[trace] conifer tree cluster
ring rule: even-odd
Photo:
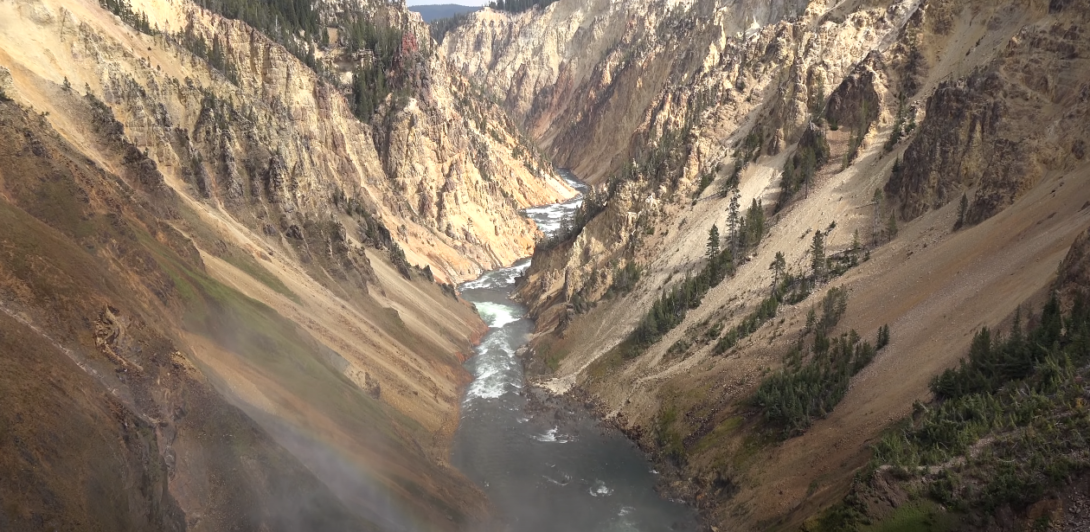
[[[879,328],[877,340],[876,345],[876,349],[881,349],[888,345],[890,341],[890,334],[889,325],[887,324]]]
[[[563,243],[575,238],[592,219],[605,210],[608,200],[608,192],[593,187],[583,195],[583,202],[570,221],[565,220],[558,231],[553,235],[537,242],[535,246],[535,254],[553,249]]]
[[[611,285],[604,297],[626,294],[632,290],[641,277],[641,270],[634,262],[630,261],[623,267],[615,267],[613,272]]]
[[[284,45],[290,36],[297,36],[302,32],[305,40],[312,41],[316,38],[320,25],[318,13],[311,0],[197,0],[198,4],[207,9],[228,18],[242,21]]]
[[[860,116],[863,117],[851,130],[849,136],[848,149],[844,156],[842,164],[842,169],[848,167],[857,157],[867,132],[871,126],[872,122],[869,118],[871,114],[869,109],[870,105],[867,101],[863,101]]]
[[[893,150],[903,137],[913,131],[916,127],[915,114],[906,107],[906,102],[903,94],[898,96],[898,108],[892,131],[884,146],[884,151],[888,153]]]
[[[240,20],[261,32],[274,41],[278,43],[316,72],[321,73],[321,68],[315,59],[314,51],[318,44],[328,42],[326,28],[321,26],[318,13],[311,0],[197,0],[198,5],[230,19]],[[215,67],[234,81],[233,65],[224,64]],[[208,59],[209,55],[191,47],[195,42],[182,40],[183,44],[198,56]]]
[[[657,141],[648,140],[646,145],[652,147],[647,151],[641,152],[608,179],[608,190],[611,197],[623,182],[641,180],[652,190],[661,186],[675,189],[679,184],[692,149],[692,131],[707,107],[718,98],[718,89],[708,89],[699,92],[686,102],[683,123],[678,128],[664,128]],[[733,184],[737,185],[737,180],[733,179]]]
[[[400,27],[377,24],[364,14],[359,12],[355,17],[346,17],[340,24],[340,37],[347,53],[356,54],[362,51],[370,51],[369,57],[353,70],[351,83],[347,88],[354,113],[361,121],[368,122],[387,96],[398,89],[400,75],[412,65],[397,65],[398,61],[409,55],[402,49],[405,33]],[[198,0],[199,5],[228,18],[242,20],[277,42],[328,81],[335,82],[334,78],[325,74],[324,67],[314,58],[317,47],[329,45],[328,29],[322,25],[314,3],[310,0]],[[207,60],[212,67],[226,75],[228,79],[237,82],[237,68],[230,60],[223,45],[215,36],[210,44],[201,35],[194,35],[191,27],[178,37],[180,43],[196,55]],[[124,2],[127,0],[101,0],[105,2]]]
[[[508,12],[517,13],[529,10],[538,7],[545,8],[557,0],[496,0],[489,3],[490,8]]]
[[[362,121],[367,122],[390,93],[395,90],[392,78],[401,49],[404,33],[400,28],[378,26],[367,20],[361,19],[348,24],[345,30],[345,45],[348,52],[354,54],[364,50],[371,51],[371,61],[364,66],[358,67],[353,72],[351,91],[351,100],[355,114]]]
[[[956,368],[947,370],[930,383],[936,400],[928,404],[916,403],[914,416],[906,419],[874,446],[874,466],[890,466],[903,478],[919,479],[925,495],[955,510],[979,510],[989,514],[1008,504],[1017,510],[1040,500],[1048,491],[1090,471],[1090,409],[1087,405],[1086,379],[1090,377],[1090,306],[1078,298],[1065,316],[1055,294],[1043,307],[1034,327],[1024,331],[1020,309],[1016,314],[1009,335],[1002,336],[985,327],[976,333],[965,357]]]
[[[150,24],[146,13],[142,12],[138,13],[133,10],[128,0],[99,0],[100,5],[104,8],[120,18],[128,25],[145,34],[154,36],[159,34],[159,30]]]
[[[430,33],[432,37],[438,44],[442,43],[448,33],[465,24],[469,18],[469,13],[458,13],[451,16],[433,20],[428,23]]]
[[[639,350],[652,344],[683,321],[688,310],[698,307],[703,297],[711,287],[717,286],[727,275],[733,275],[734,269],[733,257],[729,249],[723,249],[716,255],[710,258],[702,270],[696,275],[687,277],[661,296],[652,306],[650,310],[629,337],[630,342]],[[628,356],[633,356],[639,351],[628,353]]]
[[[771,296],[761,301],[757,308],[743,319],[741,323],[733,327],[720,337],[712,349],[712,354],[721,355],[727,352],[739,342],[758,330],[767,321],[775,317],[784,295],[783,291],[777,291]]]
[[[630,342],[638,349],[652,344],[683,321],[688,309],[696,308],[708,290],[717,285],[727,276],[734,274],[736,255],[740,256],[759,244],[765,232],[765,215],[760,201],[753,200],[749,209],[743,214],[739,210],[739,195],[734,193],[728,209],[728,225],[727,246],[722,246],[720,242],[721,237],[717,224],[710,228],[705,253],[708,261],[698,275],[688,277],[659,298],[645,317],[629,337]],[[763,314],[751,322],[752,330],[774,315],[778,300],[762,304]]]
[[[232,83],[238,84],[238,72],[234,64],[229,58],[222,39],[217,35],[213,35],[211,45],[206,41],[203,36],[195,31],[193,25],[189,24],[183,32],[176,36],[177,42],[187,49],[196,56],[207,61],[208,65],[223,74]]]
[[[785,368],[761,382],[755,397],[755,404],[762,409],[766,420],[782,428],[782,436],[789,437],[803,433],[815,419],[827,416],[846,394],[851,378],[869,364],[878,350],[852,330],[835,337],[828,336],[847,309],[847,291],[842,287],[834,287],[829,290],[820,305],[821,312],[820,319],[811,311],[814,336],[812,344],[808,350],[803,337],[785,357]],[[888,335],[888,327],[879,328],[879,345],[884,346],[882,342],[883,334]]]
[[[826,417],[843,398],[847,391],[851,378],[866,366],[875,357],[875,350],[869,342],[861,341],[854,330],[829,340],[820,347],[815,346],[811,360],[804,364],[800,362],[777,373],[762,382],[756,395],[756,404],[764,409],[765,420],[782,427],[784,437],[799,436],[812,424],[813,420]],[[800,359],[801,343],[789,355],[789,359]]]

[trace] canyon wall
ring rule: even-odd
[[[461,366],[485,327],[471,307],[457,297],[452,285],[528,255],[540,233],[518,210],[574,195],[499,107],[483,95],[479,86],[448,70],[419,17],[385,2],[318,5],[327,36],[365,19],[370,27],[397,28],[401,38],[389,77],[399,81],[363,123],[350,100],[353,73],[374,63],[374,49],[347,53],[342,38],[300,57],[255,29],[184,1],[146,0],[129,3],[21,0],[0,2],[0,203],[5,221],[0,243],[0,335],[4,343],[2,466],[5,478],[0,529],[347,530],[461,529],[488,518],[482,493],[447,463],[467,372]]]
[[[1060,261],[1087,224],[1086,105],[1086,8],[1063,2],[911,1],[773,3],[769,10],[747,2],[556,3],[518,15],[482,10],[442,43],[456,69],[488,84],[553,157],[597,185],[575,230],[538,250],[519,293],[539,322],[526,362],[541,387],[586,398],[654,455],[667,473],[666,490],[701,507],[712,525],[729,529],[820,527],[815,516],[841,501],[883,430],[930,398],[929,381],[963,356],[976,329],[1004,325],[1019,305],[1036,305],[1048,292]],[[786,439],[757,404],[758,386],[783,369],[818,356],[808,343],[815,327],[807,316],[833,287],[847,290],[847,310],[834,331],[872,337],[888,323],[893,340],[846,385],[841,402]],[[712,281],[709,234],[718,228],[722,282]],[[751,223],[752,205],[761,212],[761,229],[734,239],[733,223]],[[793,288],[767,310],[786,273]],[[828,259],[814,267],[814,233]],[[737,222],[732,222],[732,198],[737,198]]]

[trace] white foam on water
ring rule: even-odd
[[[469,387],[466,399],[467,402],[473,399],[495,399],[501,397],[506,394],[520,390],[522,386],[509,380],[504,372],[489,369],[479,375]]]
[[[502,377],[500,369],[490,367],[482,370],[471,384],[467,392],[467,398],[497,398],[503,395],[506,389],[506,385],[505,381]]]
[[[598,497],[608,496],[613,493],[613,489],[609,488],[604,482],[600,480],[596,480],[594,484],[590,489],[589,492],[591,496]]]
[[[563,212],[558,204],[557,206],[533,207],[525,209],[526,215],[542,217],[548,219],[556,219],[562,217]]]
[[[507,351],[504,348],[504,339],[501,331],[495,331],[486,335],[483,341],[475,348],[479,355],[485,355],[498,348],[502,351]]]
[[[475,280],[463,283],[460,288],[462,290],[492,288],[491,283],[493,282],[490,275],[484,275]]]
[[[548,236],[552,236],[557,233],[566,219],[571,219],[583,203],[582,195],[561,204],[556,204],[538,207],[533,207],[525,209],[525,214],[535,222],[540,230]]]
[[[556,435],[558,428],[554,427],[543,434],[534,436],[537,441],[546,442],[557,442]]]
[[[498,269],[487,273],[475,280],[466,282],[461,285],[461,290],[484,289],[499,289],[513,286],[518,278],[527,270],[530,264],[530,260],[526,260],[510,267]]]
[[[565,435],[559,434],[558,427],[555,427],[547,431],[543,434],[533,436],[538,441],[548,443],[567,443],[571,441],[570,437]]]
[[[640,530],[636,524],[629,516],[635,508],[627,506],[622,506],[616,518],[611,521],[607,528],[601,530],[604,532],[638,532]]]
[[[515,353],[506,342],[506,335],[501,331],[489,334],[481,345],[477,347],[478,355],[474,360],[474,369],[475,377],[467,390],[465,401],[468,402],[474,399],[493,399],[498,398],[508,393],[522,389],[523,385],[519,376]]]
[[[498,328],[521,319],[521,315],[518,315],[518,311],[515,307],[498,303],[486,302],[475,303],[479,314],[490,328]]]
[[[546,480],[555,485],[561,486],[565,486],[569,484],[571,480],[571,477],[565,473],[560,480],[554,479],[546,475],[542,475]]]

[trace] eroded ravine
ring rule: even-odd
[[[695,512],[682,504],[665,500],[653,490],[657,474],[640,450],[618,431],[604,427],[583,408],[545,395],[542,391],[526,386],[521,361],[516,353],[532,332],[533,322],[525,316],[525,308],[511,299],[514,284],[530,263],[526,259],[508,268],[497,269],[461,286],[462,296],[473,303],[490,328],[467,366],[474,376],[463,401],[461,422],[455,438],[453,457],[455,465],[485,490],[495,507],[498,518],[508,529],[527,532],[565,530],[569,531],[686,530],[695,529]],[[549,235],[556,233],[565,218],[572,216],[581,203],[580,197],[567,202],[527,210],[527,214]],[[581,191],[584,186],[565,175]]]

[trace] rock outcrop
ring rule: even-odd
[[[1010,40],[994,60],[966,78],[942,83],[927,99],[925,121],[904,154],[904,170],[893,175],[885,191],[901,200],[901,216],[911,220],[929,209],[941,207],[968,192],[972,199],[966,222],[975,224],[997,213],[1035,185],[1045,174],[1079,165],[1085,156],[1084,140],[1090,133],[1081,119],[1090,104],[1090,85],[1076,77],[1065,77],[1063,73],[1081,70],[1089,48],[1074,8],[1066,10],[1071,17],[1023,29]]]

